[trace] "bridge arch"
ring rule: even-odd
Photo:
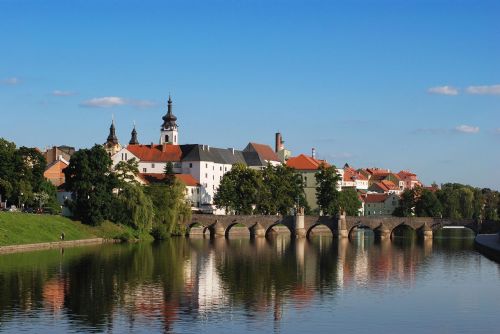
[[[186,231],[186,235],[189,236],[191,235],[191,232],[193,228],[202,228],[202,232],[201,235],[205,235],[207,232],[207,230],[210,234],[211,232],[208,225],[204,224],[201,223],[196,221],[197,222],[193,222],[188,225]]]
[[[274,227],[279,226],[283,226],[287,227],[287,228],[290,233],[290,235],[293,235],[294,232],[289,224],[287,224],[280,220],[281,221],[277,221],[271,224],[265,228],[265,236],[266,238],[270,236],[272,232]]]
[[[406,230],[407,234],[409,230],[412,234],[412,235],[416,237],[416,235],[417,229],[411,225],[404,222],[402,223],[397,225],[391,230],[390,238],[392,239],[395,237],[397,237],[396,233],[401,232],[405,233]]]
[[[309,227],[306,232],[306,238],[310,238],[313,233],[313,229],[314,229],[317,227],[323,226],[328,228],[328,229],[331,233],[332,238],[333,237],[335,236],[335,232],[331,226],[327,224],[320,222],[316,222]]]
[[[224,233],[225,237],[228,238],[230,237],[230,233],[232,228],[235,227],[244,227],[246,232],[244,236],[243,234],[242,237],[249,238],[250,238],[251,234],[251,230],[250,229],[247,225],[237,221],[234,221],[226,227]]]
[[[354,233],[359,229],[369,230],[373,232],[375,235],[375,228],[372,227],[372,226],[365,224],[362,222],[358,222],[355,224],[349,229],[348,234],[348,238],[351,239],[354,237]]]

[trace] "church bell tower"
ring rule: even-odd
[[[169,94],[168,105],[168,110],[166,115],[162,117],[163,123],[161,127],[161,131],[160,144],[171,144],[178,145],[179,141],[178,134],[178,127],[176,123],[177,118],[172,112],[172,100]]]

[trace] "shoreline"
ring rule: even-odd
[[[475,246],[478,251],[485,256],[494,261],[500,263],[500,234],[478,234],[475,239]]]
[[[29,251],[48,249],[70,247],[89,245],[102,244],[108,242],[116,242],[113,240],[107,240],[103,238],[91,238],[89,239],[69,240],[65,241],[47,242],[41,243],[25,244],[2,246],[0,246],[0,255],[3,254],[22,252]]]

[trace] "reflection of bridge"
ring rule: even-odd
[[[350,217],[342,216],[337,218],[322,216],[283,216],[237,215],[220,216],[212,215],[193,215],[191,222],[187,223],[188,233],[193,226],[202,227],[204,233],[209,232],[211,237],[221,237],[228,236],[232,227],[236,226],[248,228],[252,237],[264,237],[270,233],[275,226],[286,226],[290,231],[292,236],[299,237],[309,236],[312,230],[318,226],[325,226],[337,237],[347,237],[358,228],[367,228],[373,230],[377,236],[383,239],[392,237],[393,232],[397,229],[408,228],[416,231],[425,238],[431,238],[434,231],[449,226],[463,227],[471,229],[478,234],[482,225],[472,220],[459,220],[419,217]]]

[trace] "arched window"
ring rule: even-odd
[[[167,135],[165,135],[165,142],[168,143],[169,141],[169,136]]]

